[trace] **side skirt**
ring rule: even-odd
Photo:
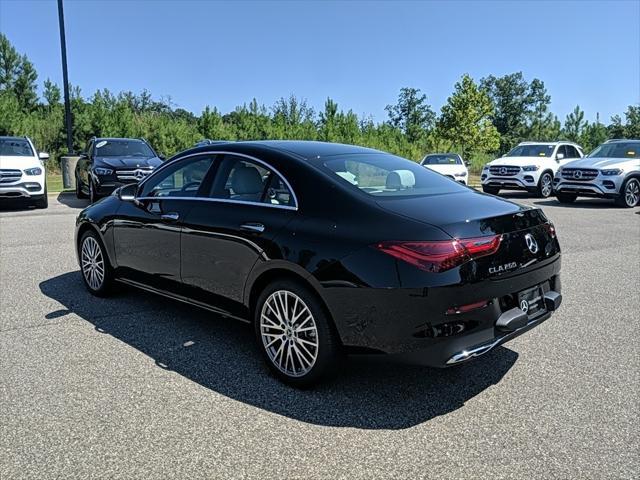
[[[170,292],[162,290],[125,278],[117,278],[116,281],[143,290],[168,298],[175,300],[200,308],[207,310],[225,317],[231,318],[245,323],[250,324],[251,322],[245,318],[236,316],[226,311],[198,301]]]

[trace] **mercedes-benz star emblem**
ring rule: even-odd
[[[582,178],[582,171],[578,170],[576,170],[573,175],[575,179],[579,179]]]
[[[537,242],[534,237],[530,234],[529,233],[525,235],[525,240],[527,247],[532,254],[536,254],[538,252],[539,248]]]
[[[136,170],[135,173],[135,175],[136,179],[140,180],[145,176],[144,172],[140,170]]]
[[[507,168],[505,167],[501,167],[500,170],[500,174],[502,175],[506,175],[507,173]]]
[[[529,305],[527,301],[528,300],[523,299],[520,303],[520,309],[525,313],[527,313],[529,309]]]

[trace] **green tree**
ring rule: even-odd
[[[578,142],[583,134],[587,123],[584,119],[584,111],[577,105],[571,113],[566,116],[563,131],[564,136],[569,140],[574,142]]]
[[[596,121],[592,123],[587,122],[584,128],[579,142],[585,151],[585,152],[589,152],[605,141],[608,137],[608,129],[600,122],[598,113],[596,116]]]
[[[640,105],[630,105],[625,113],[626,122],[625,129],[625,134],[626,138],[640,139]]]
[[[460,147],[463,157],[468,158],[473,153],[485,153],[496,150],[500,144],[500,139],[498,131],[491,121],[491,116],[494,112],[494,108],[488,95],[485,91],[481,90],[469,75],[465,74],[460,81],[455,84],[453,93],[442,108],[442,112],[437,125],[437,129],[443,138]]]
[[[38,98],[36,89],[37,73],[33,65],[24,54],[21,56],[11,44],[8,39],[4,34],[0,33],[0,92],[5,91],[12,91],[16,98],[21,109],[26,112],[32,111],[36,107]]]
[[[427,102],[427,96],[418,89],[404,87],[400,91],[396,105],[388,105],[384,108],[388,113],[390,125],[401,130],[406,136],[408,141],[414,143],[423,140],[433,126],[435,121],[435,114]]]

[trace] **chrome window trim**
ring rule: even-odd
[[[142,188],[146,182],[151,180],[155,176],[171,165],[175,162],[181,161],[192,157],[212,155],[233,155],[245,158],[260,164],[269,170],[277,174],[286,185],[294,199],[294,206],[282,205],[278,205],[256,202],[234,200],[230,199],[219,199],[207,197],[137,197],[136,200],[143,200],[165,198],[188,200],[194,200],[217,201],[225,203],[247,204],[254,205],[293,210],[298,210],[299,202],[294,190],[284,175],[278,170],[266,162],[252,156],[242,153],[226,151],[213,151],[209,152],[203,152],[195,153],[173,160],[169,161],[144,178],[139,184],[139,188]]]
[[[245,205],[249,205],[280,209],[297,211],[298,207],[257,202],[228,199],[222,199],[206,197],[188,197],[166,196],[160,196],[156,197],[137,197],[134,199],[139,201],[148,200],[154,200],[158,201],[163,200],[178,200],[201,201],[236,204]]]

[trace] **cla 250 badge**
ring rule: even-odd
[[[489,273],[491,274],[502,273],[515,268],[518,266],[517,262],[511,262],[509,263],[489,268]]]

